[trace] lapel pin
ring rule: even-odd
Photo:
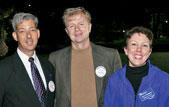
[[[99,77],[104,77],[106,74],[106,68],[103,66],[98,66],[95,71],[96,75]]]
[[[53,81],[49,81],[48,85],[50,92],[54,92],[55,90],[55,85]]]

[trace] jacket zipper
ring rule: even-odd
[[[134,107],[136,107],[136,94],[135,96],[134,103]]]

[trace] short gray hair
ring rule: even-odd
[[[29,13],[25,13],[21,12],[23,13],[18,13],[14,15],[12,22],[12,26],[14,31],[16,32],[17,30],[17,25],[24,21],[25,20],[29,20],[30,19],[34,21],[36,28],[38,27],[38,18],[35,16]]]

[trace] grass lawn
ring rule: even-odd
[[[169,73],[169,52],[153,52],[150,57],[150,61],[151,63],[152,64],[156,66],[162,70]],[[123,66],[127,61],[127,58],[124,53],[120,53],[121,58]]]

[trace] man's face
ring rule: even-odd
[[[70,17],[66,20],[66,29],[65,29],[73,44],[75,44],[89,42],[89,35],[91,31],[91,24],[84,15],[85,14],[80,13],[78,14],[76,14]]]
[[[18,48],[24,53],[29,56],[31,54],[33,54],[34,50],[35,49],[38,42],[38,40],[40,36],[40,31],[37,29],[33,20],[24,20],[19,24],[17,26],[17,32],[13,32],[13,37],[17,42],[18,40]]]

